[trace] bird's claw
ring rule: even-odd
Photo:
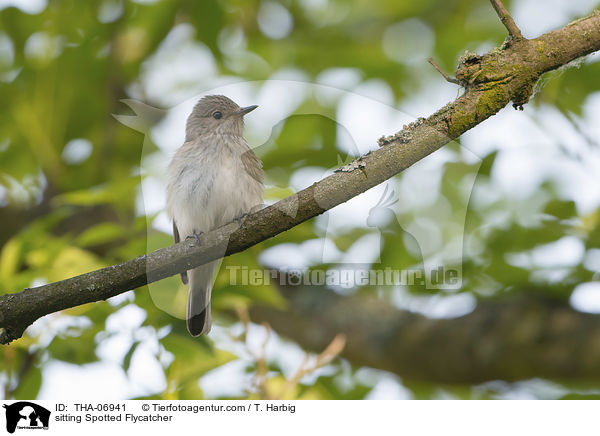
[[[244,219],[250,214],[247,213],[245,213],[239,216],[234,218],[234,220],[238,225],[240,228],[242,224]]]
[[[205,233],[203,232],[196,232],[194,231],[192,235],[188,235],[186,238],[186,240],[193,239],[195,240],[197,244],[200,244],[200,236]]]

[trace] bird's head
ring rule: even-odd
[[[191,141],[198,137],[215,133],[225,135],[243,136],[243,119],[244,115],[255,109],[256,105],[241,107],[226,96],[218,95],[209,95],[199,100],[188,119],[186,127],[186,141]]]

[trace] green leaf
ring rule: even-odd
[[[184,385],[188,383],[192,383],[202,375],[211,370],[233,360],[237,359],[237,356],[225,351],[219,350],[212,350],[208,345],[205,338],[193,338],[188,335],[183,335],[171,333],[160,341],[164,348],[173,354],[175,358],[166,371],[167,379],[173,381],[179,385]]]
[[[20,400],[34,399],[36,398],[41,387],[42,381],[42,369],[36,366],[32,366],[27,372],[25,376],[21,381],[18,386],[13,395],[15,399]]]
[[[47,349],[50,353],[51,357],[62,361],[80,365],[97,361],[98,359],[95,352],[96,348],[95,336],[100,329],[96,327],[79,330],[55,337]]]
[[[120,226],[113,223],[107,222],[98,224],[86,230],[78,236],[75,242],[78,245],[84,247],[107,243],[112,241],[122,236],[124,232]]]
[[[137,348],[140,344],[140,342],[139,341],[135,341],[130,348],[124,357],[122,366],[125,372],[129,372],[128,371],[130,367],[132,358]]]
[[[17,270],[20,261],[21,243],[18,238],[11,238],[2,248],[0,255],[0,279],[7,279],[14,274]]]
[[[545,208],[544,213],[554,216],[559,219],[566,219],[574,217],[577,215],[575,202],[571,200],[569,201],[565,201],[557,199],[551,199],[547,204]]]

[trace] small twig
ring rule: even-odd
[[[248,310],[245,306],[238,305],[235,307],[235,311],[243,327],[243,331],[239,338],[240,340],[245,342],[248,334],[249,326],[250,322],[251,322]]]
[[[315,362],[311,365],[310,362],[310,354],[306,353],[305,358],[295,375],[287,381],[278,397],[280,399],[284,398],[285,394],[293,390],[299,383],[301,379],[305,376],[330,363],[333,359],[339,355],[345,346],[346,342],[346,336],[343,334],[338,334],[321,354],[318,355]]]
[[[500,0],[490,0],[492,5],[493,6],[501,21],[508,31],[511,36],[514,40],[518,40],[523,39],[521,32],[508,11],[504,6]]]
[[[460,84],[460,82],[458,79],[451,77],[444,71],[434,62],[433,58],[429,57],[431,58],[428,58],[428,62],[443,76],[445,80],[451,83],[456,84]]]
[[[238,336],[228,336],[233,340],[244,345],[248,353],[252,358],[256,366],[256,370],[251,381],[251,389],[254,388],[256,393],[260,399],[267,400],[272,399],[269,394],[267,387],[268,376],[268,364],[266,354],[266,349],[271,336],[271,328],[269,324],[264,322],[260,324],[265,328],[266,333],[265,338],[258,353],[253,353],[250,349],[247,342],[251,320],[247,307],[242,305],[237,305],[235,310],[243,327],[243,332]]]
[[[271,329],[269,323],[262,323],[262,326],[266,329],[266,334],[260,350],[260,354],[254,356],[256,364],[256,374],[255,372],[253,383],[256,388],[259,398],[268,400],[271,399],[267,386],[268,376],[268,365],[267,361],[266,350],[271,334]]]

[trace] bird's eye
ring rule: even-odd
[[[222,117],[222,113],[219,111],[215,111],[215,113],[214,111],[212,115],[213,117],[213,118],[217,119],[221,119]]]

